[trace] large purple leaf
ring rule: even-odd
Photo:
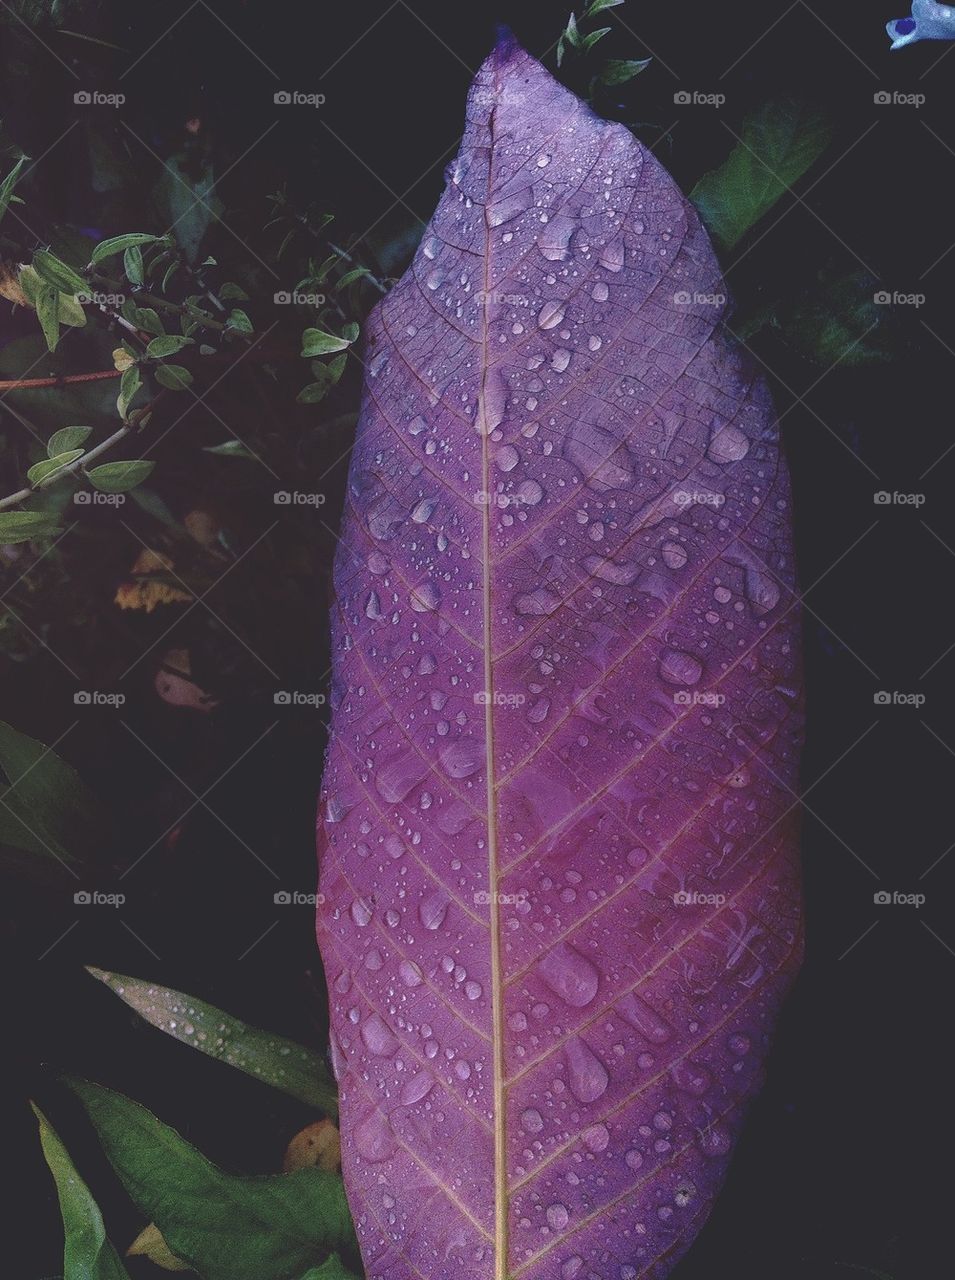
[[[702,1225],[725,1171],[746,1104],[758,1087],[772,1022],[799,963],[801,928],[793,811],[800,720],[788,486],[768,390],[719,331],[721,276],[700,221],[664,170],[625,128],[601,121],[509,40],[483,66],[470,93],[463,146],[413,265],[371,318],[365,392],[336,567],[334,709],[321,816],[319,938],[329,980],[334,1058],[340,1081],[344,1171],[369,1280],[622,1280],[667,1274]]]

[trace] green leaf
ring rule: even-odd
[[[89,843],[99,824],[96,802],[73,768],[42,743],[21,733],[8,724],[0,721],[0,843],[29,853],[53,856],[65,864],[77,860],[74,850]]]
[[[185,390],[193,383],[193,376],[190,371],[182,366],[171,364],[161,364],[154,371],[157,382],[166,389],[176,392]]]
[[[63,1273],[65,1280],[129,1280],[128,1274],[116,1251],[107,1238],[101,1213],[88,1188],[77,1172],[63,1144],[41,1111],[30,1103],[38,1122],[42,1150],[55,1182],[65,1234]]]
[[[623,4],[626,0],[593,0],[584,13],[586,18],[591,18],[603,11]]]
[[[0,183],[0,221],[3,218],[13,198],[14,189],[23,168],[27,161],[27,156],[21,156],[12,169]]]
[[[327,394],[330,387],[329,381],[317,381],[306,385],[296,396],[296,402],[300,404],[312,404],[320,402]]]
[[[163,216],[171,227],[187,261],[194,264],[197,260],[202,242],[213,218],[218,217],[223,207],[221,202],[215,195],[215,179],[211,166],[207,166],[197,177],[193,174],[191,164],[187,170],[184,156],[175,155],[165,161],[163,173],[156,187],[155,194]]]
[[[358,280],[372,276],[372,272],[366,267],[360,266],[346,272],[336,283],[336,292],[340,292]]]
[[[877,280],[865,271],[859,271],[833,278],[821,272],[813,289],[797,299],[790,309],[774,317],[772,323],[784,340],[804,357],[827,369],[837,364],[850,367],[883,362],[890,358],[883,333],[887,308],[875,302],[879,287]]]
[[[247,313],[240,309],[233,309],[228,316],[227,324],[227,328],[245,334],[251,334],[254,332],[252,323]]]
[[[88,291],[88,282],[72,268],[47,250],[38,250],[34,255],[32,264],[40,277],[61,292],[71,296]]]
[[[58,318],[60,323],[72,327],[84,327],[87,322],[86,314],[78,298],[61,292],[58,297]]]
[[[628,82],[645,70],[652,63],[652,58],[638,60],[608,59],[597,78],[600,83],[609,87],[618,86]]]
[[[338,1111],[336,1086],[322,1058],[312,1051],[290,1040],[252,1027],[213,1006],[181,992],[89,966],[87,971],[106,985],[149,1023],[180,1041],[236,1068],[336,1118]]]
[[[82,457],[84,450],[80,448],[66,451],[58,455],[43,460],[30,467],[27,473],[27,479],[34,486],[53,475],[57,471]]]
[[[722,165],[704,175],[689,194],[715,241],[724,249],[732,248],[775,204],[790,186],[799,180],[829,144],[831,133],[828,123],[821,113],[802,104],[784,101],[765,104],[743,122],[741,138]]]
[[[47,445],[48,458],[56,458],[59,454],[78,448],[83,445],[92,432],[92,428],[87,426],[69,426],[56,431],[50,438]]]
[[[56,287],[44,282],[39,285],[36,295],[36,308],[39,321],[49,352],[54,351],[57,346],[59,335],[58,300],[60,295]]]
[[[111,493],[126,492],[145,480],[152,471],[155,465],[154,461],[138,460],[116,461],[100,465],[87,472],[87,478],[94,488],[102,492]]]
[[[214,446],[203,446],[203,451],[217,456],[239,458],[255,461],[259,461],[241,441],[233,439]]]
[[[152,334],[162,336],[165,332],[163,325],[156,311],[152,308],[143,308],[135,307],[132,322],[140,329]]]
[[[96,1128],[105,1151],[122,1184],[143,1215],[158,1226],[173,1253],[196,1269],[205,1280],[273,1280],[302,1274],[321,1256],[355,1243],[341,1178],[311,1167],[286,1175],[243,1177],[224,1172],[143,1107],[125,1097],[85,1081],[69,1080]]]
[[[127,420],[130,405],[142,386],[142,378],[138,365],[133,364],[122,372],[120,386],[120,391],[117,401],[117,408],[123,421]]]
[[[301,355],[306,358],[342,351],[350,345],[352,340],[342,337],[337,337],[316,328],[307,328],[303,334],[303,343]]]
[[[218,291],[219,298],[223,300],[232,300],[241,301],[249,299],[249,295],[241,286],[234,282],[225,282]]]
[[[146,356],[155,359],[162,359],[177,353],[184,347],[191,344],[192,340],[186,337],[177,335],[164,335],[152,339],[146,349]]]
[[[332,1254],[321,1266],[312,1268],[299,1280],[357,1280],[352,1272],[347,1271],[336,1254]]]
[[[143,256],[141,248],[137,245],[131,245],[124,252],[124,270],[129,281],[135,285],[143,285]]]
[[[0,545],[20,543],[48,536],[57,531],[56,519],[44,512],[26,511],[0,512]]]
[[[107,258],[126,251],[130,248],[154,243],[158,241],[159,237],[153,235],[141,233],[130,233],[104,240],[95,247],[91,256],[91,265],[96,265]]]

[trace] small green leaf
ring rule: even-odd
[[[242,309],[233,309],[230,313],[227,322],[227,328],[243,334],[251,334],[254,332],[252,323],[248,315]]]
[[[146,349],[146,354],[149,358],[162,359],[177,353],[184,347],[191,344],[192,340],[184,336],[172,335],[164,335],[152,339]]]
[[[358,338],[360,330],[357,322],[349,322],[343,326],[343,336],[350,345]]]
[[[35,303],[38,319],[49,351],[54,351],[57,346],[59,335],[58,300],[60,295],[56,287],[43,281],[37,290]]]
[[[333,1254],[319,1267],[310,1268],[299,1280],[357,1280],[353,1273],[346,1270],[337,1254]]]
[[[127,420],[129,408],[135,396],[142,386],[142,378],[138,365],[134,364],[123,371],[120,384],[120,391],[117,401],[117,408],[123,421]]]
[[[306,358],[342,351],[348,347],[354,339],[350,339],[343,337],[337,337],[316,328],[307,328],[303,334],[303,343],[301,355]]]
[[[2,220],[13,198],[14,189],[23,168],[27,161],[27,156],[21,156],[12,169],[0,183],[0,220]]]
[[[47,250],[39,250],[34,254],[33,266],[41,278],[61,292],[71,296],[88,291],[87,281],[72,268]]]
[[[341,291],[362,278],[371,277],[372,273],[367,267],[360,266],[346,272],[336,283],[336,292]]]
[[[336,1086],[320,1055],[292,1041],[250,1026],[213,1006],[181,992],[88,966],[88,972],[106,985],[149,1023],[182,1042],[224,1062],[336,1118],[338,1111]]]
[[[240,440],[229,440],[214,446],[204,446],[202,451],[218,456],[259,461]]]
[[[225,282],[219,290],[217,295],[223,300],[232,300],[239,301],[248,300],[249,296],[243,288],[238,284],[234,282]]]
[[[302,404],[312,404],[320,402],[327,394],[329,389],[330,384],[326,381],[316,381],[305,386],[296,396],[296,402]]]
[[[193,383],[193,377],[189,370],[182,366],[170,364],[161,364],[154,371],[157,382],[165,388],[171,391],[184,391]]]
[[[101,1213],[88,1188],[77,1172],[63,1144],[41,1111],[30,1103],[39,1124],[40,1140],[44,1156],[55,1181],[65,1236],[63,1270],[64,1280],[129,1280],[128,1274],[115,1249],[107,1238]]]
[[[609,87],[618,86],[628,82],[645,70],[652,63],[652,58],[639,60],[609,59],[606,63],[597,78],[601,84]]]
[[[161,285],[162,292],[165,293],[172,278],[175,273],[179,268],[181,264],[178,258],[168,267],[163,277]]]
[[[151,308],[142,308],[136,307],[134,314],[135,318],[131,321],[140,329],[151,334],[162,336],[165,332],[163,325],[156,311]]]
[[[87,426],[71,426],[60,429],[53,434],[47,444],[48,457],[53,458],[64,452],[78,448],[83,445],[92,432],[92,428]]]
[[[84,450],[80,448],[66,451],[60,454],[43,460],[30,467],[27,473],[27,479],[34,486],[53,475],[62,468],[82,457]]]
[[[116,461],[100,465],[87,472],[87,478],[94,488],[102,492],[117,493],[126,492],[144,481],[152,471],[155,465],[154,461],[141,460]]]
[[[78,328],[86,325],[87,319],[84,309],[78,298],[61,292],[58,297],[58,317],[60,324]]]
[[[745,119],[740,140],[721,166],[705,174],[689,193],[710,233],[723,249],[732,248],[811,166],[829,144],[831,132],[825,117],[815,109],[794,102],[779,101],[766,104]]]
[[[198,1271],[204,1280],[263,1280],[302,1275],[321,1257],[355,1244],[342,1181],[338,1176],[312,1167],[283,1175],[246,1177],[225,1173],[137,1102],[86,1081],[67,1080],[90,1116],[107,1156],[130,1197],[147,1220],[155,1222],[173,1253]]]
[[[137,245],[130,245],[124,252],[124,270],[130,282],[135,285],[143,285],[143,256],[141,248]]]
[[[590,33],[580,41],[580,47],[583,53],[587,53],[600,40],[612,30],[608,27],[604,27],[596,30]]]
[[[130,248],[155,243],[161,238],[153,235],[141,233],[129,233],[107,239],[101,242],[95,247],[91,256],[91,265],[95,265],[108,258],[117,254],[126,252]]]
[[[57,523],[54,517],[45,512],[25,511],[0,511],[0,545],[20,543],[48,536],[57,531]]]
[[[584,13],[585,18],[590,18],[594,17],[599,13],[603,11],[623,4],[626,0],[593,0]]]

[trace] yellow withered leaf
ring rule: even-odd
[[[136,1238],[127,1250],[127,1256],[145,1256],[164,1270],[175,1272],[183,1272],[191,1269],[188,1265],[172,1253],[159,1229],[154,1223],[150,1223]]]
[[[317,1167],[327,1172],[339,1172],[341,1164],[341,1149],[339,1129],[329,1119],[321,1119],[308,1125],[291,1139],[283,1159],[283,1172],[290,1173],[306,1167]]]

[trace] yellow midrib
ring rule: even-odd
[[[481,337],[482,366],[478,408],[478,427],[481,435],[483,599],[484,681],[485,706],[486,778],[488,843],[488,878],[490,899],[494,1124],[495,1280],[508,1280],[508,1222],[503,1034],[504,1027],[498,892],[497,802],[494,760],[494,677],[492,655],[490,540],[491,504],[489,500],[491,485],[486,407],[486,383],[488,367],[488,299],[490,280],[490,240],[487,216],[491,191],[491,168],[493,156],[494,107],[488,123],[492,141],[488,173],[488,198],[485,203],[484,301],[482,306]]]

